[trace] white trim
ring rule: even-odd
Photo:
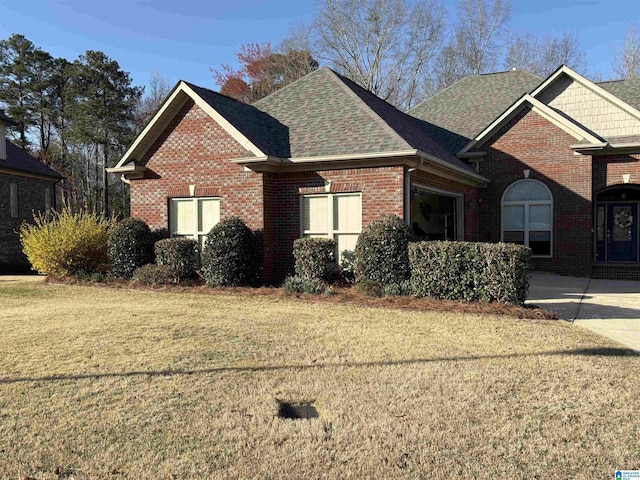
[[[550,255],[532,255],[533,258],[553,258],[554,236],[554,199],[553,194],[547,185],[536,179],[527,178],[518,180],[509,184],[502,193],[500,205],[500,241],[504,243],[504,206],[524,206],[524,219],[523,237],[525,246],[529,247],[529,206],[547,205],[550,206],[550,243]],[[505,202],[504,198],[507,192],[515,185],[524,182],[535,182],[543,186],[549,192],[550,200],[516,201],[511,201]],[[518,229],[512,229],[508,231],[521,231]],[[547,231],[545,230],[532,230],[535,231]]]
[[[247,150],[252,152],[256,157],[265,156],[265,154],[224,117],[219,113],[205,101],[192,89],[183,81],[181,81],[181,86],[188,95],[193,99],[195,103],[207,113],[228,133]]]
[[[255,155],[261,157],[266,155],[227,120],[205,101],[191,88],[185,82],[181,80],[153,117],[127,150],[118,163],[114,168],[120,168],[132,159],[132,155],[135,153],[155,127],[162,124],[162,120],[172,105],[176,111],[186,102],[186,97],[180,102],[180,94],[185,95],[190,98],[231,136],[246,149]],[[141,158],[149,147],[146,147],[143,152],[138,152]],[[163,128],[155,134],[153,140],[159,136]],[[150,140],[149,146],[153,143]]]
[[[421,151],[418,151],[418,155],[427,160],[437,165],[453,171],[467,176],[483,183],[490,183],[489,179],[478,174],[470,170],[464,169],[460,167],[445,161]]]
[[[601,145],[602,139],[596,137],[586,130],[571,122],[561,115],[529,94],[525,94],[516,102],[462,149],[457,156],[465,156],[470,149],[481,146],[496,131],[503,126],[528,103],[534,111],[579,141],[588,140],[590,144]]]
[[[560,76],[564,74],[568,76],[573,80],[579,83],[583,86],[589,89],[598,95],[640,120],[640,111],[639,111],[616,96],[610,93],[603,88],[579,74],[566,65],[562,65],[553,73],[530,94],[535,98]]]

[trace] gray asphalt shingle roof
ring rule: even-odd
[[[464,78],[424,101],[406,113],[425,121],[424,129],[427,133],[435,138],[452,153],[456,153],[523,95],[532,91],[542,82],[542,78],[523,70],[513,70],[502,72],[470,76]]]
[[[6,160],[0,160],[0,167],[18,171],[33,173],[58,179],[62,179],[64,177],[42,163],[37,159],[18,147],[8,140],[6,140],[6,152],[7,156]]]
[[[597,84],[608,92],[614,95],[636,109],[640,110],[640,78],[632,78],[632,79],[612,81],[598,82]]]
[[[286,158],[316,157],[338,155],[350,155],[419,150],[465,169],[472,169],[427,134],[422,121],[404,113],[346,78],[325,67],[315,71],[252,105],[248,105],[203,88],[188,84],[194,91],[267,155]]]

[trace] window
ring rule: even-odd
[[[19,216],[18,201],[18,191],[17,184],[11,182],[10,187],[10,212],[12,218],[16,218]]]
[[[172,237],[183,237],[196,239],[202,252],[206,236],[209,232],[220,220],[220,207],[218,198],[175,198],[170,200],[170,231]]]
[[[527,179],[516,182],[509,187],[504,194],[502,204],[502,238],[504,242],[515,243],[525,245],[532,249],[532,254],[536,256],[551,256],[552,224],[552,210],[553,204],[551,192],[544,184],[534,180]]]
[[[336,242],[338,252],[337,261],[342,261],[344,251],[351,252],[355,250],[356,243],[361,230],[361,193],[350,193],[348,194],[335,194],[307,195],[302,198],[302,233],[304,237],[317,238],[331,238]]]

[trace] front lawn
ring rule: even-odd
[[[410,311],[301,301],[273,296],[166,292],[0,281],[0,478],[166,479],[181,478],[431,478],[613,478],[614,470],[640,468],[640,358],[605,339],[559,320],[527,320],[456,313]],[[310,421],[278,418],[279,401],[314,404],[320,416]]]

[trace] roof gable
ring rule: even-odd
[[[515,103],[481,132],[459,152],[459,156],[465,156],[473,149],[477,149],[485,143],[499,130],[524,108],[530,106],[533,110],[544,118],[575,138],[577,142],[584,142],[590,144],[601,144],[603,140],[587,130],[538,100],[529,94],[525,94]]]
[[[630,105],[601,87],[578,74],[566,66],[561,66],[531,94],[535,98],[554,109],[561,112],[575,122],[605,138],[609,138],[633,135],[637,135],[640,130],[640,112]]]
[[[424,101],[419,105],[408,111],[409,114],[424,121],[431,134],[436,136],[450,151],[457,153],[467,143],[477,135],[524,94],[531,92],[543,79],[522,69],[495,73],[469,76],[464,78]]]
[[[247,150],[256,156],[265,156],[264,152],[247,137],[251,136],[256,137],[251,121],[242,121],[243,117],[249,117],[257,112],[255,108],[211,91],[195,86],[183,81],[179,81],[160,107],[114,168],[118,169],[133,161],[140,159],[162,133],[188,99],[191,99],[211,117],[226,131]],[[232,124],[227,117],[235,118],[237,124]],[[238,128],[238,124],[246,129],[242,131]],[[248,109],[252,114],[246,115]]]

